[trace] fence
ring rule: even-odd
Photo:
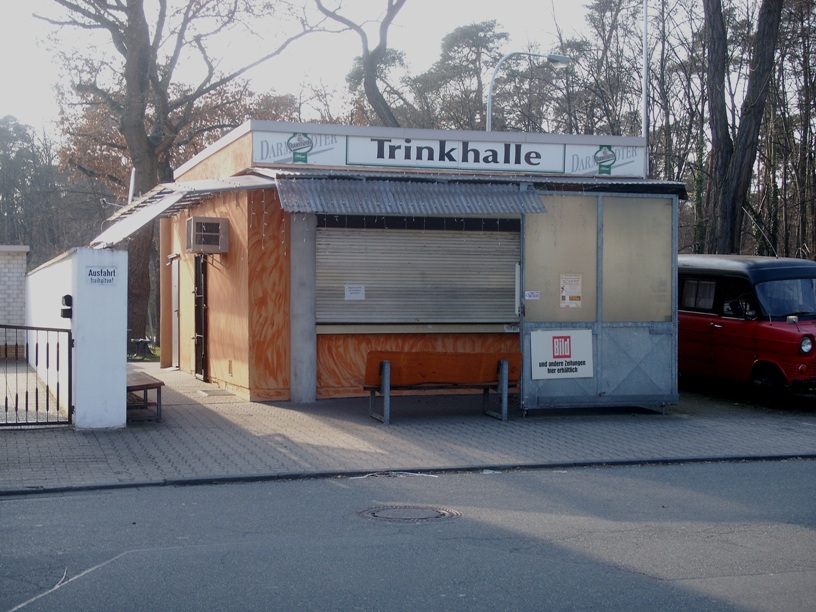
[[[9,426],[67,425],[73,423],[72,370],[73,339],[71,330],[39,327],[0,325],[0,393],[3,397],[0,409],[0,427]]]

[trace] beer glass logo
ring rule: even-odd
[[[598,166],[598,175],[612,175],[612,167],[616,160],[616,155],[611,146],[607,145],[602,145],[594,155],[594,159]]]
[[[287,147],[293,154],[293,162],[298,163],[296,162],[308,163],[308,154],[313,148],[313,142],[307,134],[301,133],[296,133],[287,140]]]

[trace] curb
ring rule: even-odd
[[[29,487],[18,489],[0,489],[0,498],[25,496],[41,494],[52,494],[142,488],[207,486],[227,484],[343,478],[361,478],[369,476],[386,476],[408,474],[450,474],[484,472],[506,472],[524,470],[583,469],[587,468],[686,465],[690,464],[803,461],[816,460],[816,454],[708,457],[617,460],[613,461],[563,462],[528,464],[493,465],[387,470],[373,472],[360,470],[350,471],[328,471],[230,475],[168,479],[153,481],[135,481],[123,483],[105,483],[57,486]]]

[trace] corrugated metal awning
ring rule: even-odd
[[[543,193],[591,193],[665,195],[675,195],[684,200],[688,198],[684,182],[680,182],[651,179],[588,176],[536,175],[517,173],[493,173],[481,172],[475,173],[430,171],[398,172],[375,169],[324,168],[303,166],[298,168],[290,167],[254,167],[247,171],[257,175],[283,180],[288,179],[298,179],[379,180],[401,182],[416,182],[440,184],[447,183],[485,185],[524,185]]]
[[[115,245],[127,238],[156,218],[162,216],[170,216],[195,204],[221,193],[232,191],[241,191],[266,188],[274,186],[275,180],[271,178],[252,175],[245,175],[213,180],[206,180],[160,184],[145,195],[120,210],[108,219],[114,223],[89,243],[92,248],[107,248]]]
[[[539,192],[635,193],[676,195],[687,198],[684,184],[650,180],[566,177],[533,177],[529,175],[438,173],[403,173],[303,167],[293,170],[289,168],[250,168],[242,175],[219,179],[161,184],[108,219],[114,223],[89,243],[94,248],[111,247],[127,238],[157,217],[170,216],[221,193],[277,187],[283,209],[291,212],[360,215],[423,216],[519,216],[523,214],[547,212]]]
[[[515,217],[524,214],[545,212],[544,206],[536,191],[515,184],[491,184],[373,180],[303,179],[285,179],[277,178],[277,186],[282,206],[288,212],[352,215],[435,216],[483,216],[498,215]]]
[[[541,199],[532,188],[525,185],[470,182],[439,181],[439,177],[405,181],[362,178],[357,176],[338,179],[322,178],[282,178],[267,170],[258,172],[221,179],[161,184],[142,197],[120,210],[109,219],[113,224],[89,243],[92,248],[106,248],[116,245],[158,217],[170,216],[221,193],[277,187],[284,210],[291,212],[376,215],[455,216],[518,215],[545,212]]]

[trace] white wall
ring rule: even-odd
[[[70,251],[28,274],[26,286],[26,326],[72,329],[74,337],[73,370],[73,401],[75,408],[75,424],[77,428],[120,428],[126,425],[127,252],[116,251],[81,248]],[[62,297],[67,294],[73,297],[72,319],[61,318]]]

